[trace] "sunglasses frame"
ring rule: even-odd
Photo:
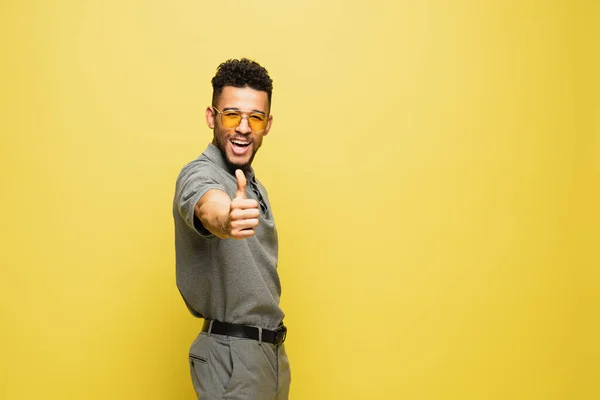
[[[237,110],[231,110],[231,111],[239,114],[241,118],[236,126],[232,127],[226,127],[222,120],[224,115],[225,114],[216,108],[217,107],[211,106],[216,113],[221,115],[221,124],[229,129],[233,129],[238,127],[241,123],[245,117],[248,121],[248,125],[253,132],[258,133],[262,133],[266,130],[268,123],[269,116],[265,115],[261,113],[253,112],[249,113],[243,113]],[[266,123],[263,129],[259,131],[253,129],[249,118],[253,115],[259,115],[265,118]],[[249,114],[245,116],[244,114]]]

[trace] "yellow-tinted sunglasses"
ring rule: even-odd
[[[219,111],[216,107],[212,107],[217,113],[221,114],[221,121],[222,125],[226,128],[237,128],[241,122],[243,118],[247,118],[250,128],[254,131],[258,133],[262,133],[266,128],[268,120],[267,116],[263,114],[254,112],[249,114],[248,116],[243,116],[241,111],[233,110],[227,110],[223,112]]]

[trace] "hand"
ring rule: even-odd
[[[228,232],[231,237],[235,239],[242,239],[254,236],[255,233],[254,228],[258,227],[260,214],[259,205],[255,199],[246,199],[246,189],[247,181],[245,175],[241,170],[237,169],[235,172],[237,181],[237,189],[236,194],[230,205],[228,228]]]

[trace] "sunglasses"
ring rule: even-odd
[[[216,107],[211,107],[219,114],[221,114],[221,121],[222,125],[226,128],[237,128],[240,124],[243,118],[247,118],[250,129],[258,133],[262,133],[266,128],[268,120],[267,116],[263,114],[254,112],[249,114],[248,116],[243,116],[241,112],[236,110],[227,110],[223,112],[219,111]]]

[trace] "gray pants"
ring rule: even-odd
[[[278,346],[250,339],[244,339],[201,332],[190,347],[189,361],[192,379],[198,399],[277,400],[288,400],[289,389],[291,380],[289,362],[283,344]]]

